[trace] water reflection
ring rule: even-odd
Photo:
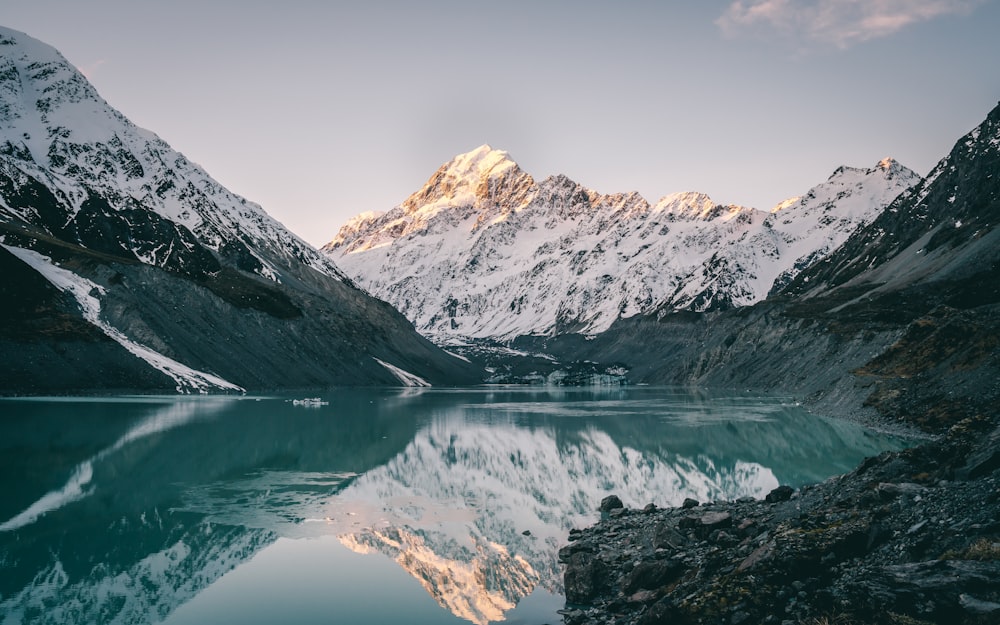
[[[471,391],[339,391],[323,398],[329,405],[297,406],[285,398],[222,398],[0,402],[0,475],[11,495],[0,502],[0,619],[5,623],[148,623],[166,619],[237,566],[252,568],[255,555],[293,542],[334,536],[348,553],[381,554],[401,567],[448,613],[477,624],[504,620],[532,592],[561,593],[561,572],[555,556],[570,528],[592,523],[599,499],[614,491],[629,505],[677,505],[687,496],[704,500],[763,495],[780,482],[794,484],[822,480],[895,443],[847,424],[816,419],[779,400],[682,394],[659,389],[573,390],[490,389]]]

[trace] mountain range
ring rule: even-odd
[[[5,277],[0,289],[7,303],[0,314],[0,352],[3,356],[2,391],[29,392],[111,389],[210,391],[363,384],[470,383],[481,376],[465,362],[441,351],[415,333],[410,323],[389,306],[363,293],[323,255],[282,226],[257,205],[229,191],[155,135],[134,125],[99,96],[87,80],[54,49],[17,31],[0,28],[0,267]]]
[[[602,195],[559,175],[537,182],[504,152],[484,145],[443,165],[420,190],[386,213],[363,213],[346,224],[322,250],[365,289],[397,306],[423,334],[487,365],[496,380],[565,382],[623,377],[631,382],[744,388],[795,393],[820,412],[908,422],[933,432],[1000,405],[999,315],[1000,199],[996,175],[1000,161],[1000,106],[966,136],[923,178],[888,157],[869,169],[838,167],[827,181],[766,211],[718,204],[699,193],[673,194],[652,205],[636,193]]]
[[[458,336],[507,340],[523,335],[594,334],[607,330],[615,320],[666,308],[702,312],[729,309],[758,302],[843,242],[859,227],[870,223],[895,197],[921,179],[917,174],[888,157],[869,169],[842,167],[803,196],[788,199],[767,212],[741,206],[721,206],[702,193],[670,194],[652,205],[637,193],[601,194],[560,175],[537,182],[504,152],[484,145],[443,165],[418,192],[387,213],[365,213],[349,221],[323,250],[364,288],[394,305],[426,336]]]
[[[565,361],[601,358],[629,364],[631,381],[779,390],[805,397],[816,410],[830,414],[868,413],[868,418],[907,422],[936,433],[966,419],[1000,412],[1000,233],[996,226],[1000,219],[1000,105],[977,127],[963,137],[923,180],[899,195],[870,224],[853,232],[840,247],[799,273],[781,291],[750,307],[693,316],[667,307],[619,321],[591,341],[565,337],[533,342]]]
[[[652,204],[636,193],[601,194],[560,175],[537,181],[502,151],[484,145],[443,165],[419,191],[385,214],[367,213],[352,219],[322,251],[312,248],[253,203],[229,191],[151,132],[138,128],[110,106],[56,50],[19,32],[1,29],[0,42],[0,291],[6,303],[0,310],[1,393],[133,390],[232,391],[362,384],[414,385],[479,383],[491,375],[482,366],[433,345],[479,339],[501,342],[498,360],[521,358],[552,371],[572,362],[639,382],[737,386],[797,393],[834,411],[876,408],[886,415],[910,414],[917,397],[934,422],[946,422],[1000,396],[992,371],[996,370],[997,216],[998,111],[994,111],[923,179],[891,158],[867,168],[838,167],[826,182],[767,211],[716,203],[702,193],[673,193]]]

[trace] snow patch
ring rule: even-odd
[[[54,265],[50,259],[33,250],[15,247],[4,244],[5,248],[37,271],[57,288],[62,291],[69,292],[77,301],[86,320],[97,327],[131,353],[174,380],[178,393],[205,393],[218,390],[244,392],[245,389],[212,374],[196,370],[153,350],[130,339],[123,333],[100,318],[100,302],[97,296],[104,294],[105,290],[98,285],[72,272]]]
[[[397,378],[401,382],[403,386],[412,387],[429,387],[432,385],[422,378],[379,359],[373,357],[373,359],[385,368]]]

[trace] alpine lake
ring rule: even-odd
[[[598,521],[600,499],[616,493],[628,507],[679,506],[686,497],[707,501],[763,496],[781,483],[796,487],[851,470],[862,458],[907,444],[848,422],[814,417],[788,398],[639,386],[629,387],[480,387],[468,389],[341,389],[315,396],[163,396],[0,398],[0,624],[24,624],[381,623],[560,623],[564,601],[558,552],[571,530]]]

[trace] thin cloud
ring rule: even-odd
[[[858,43],[891,35],[913,24],[955,14],[967,14],[986,0],[735,0],[715,23],[728,36],[777,34],[846,48]]]
[[[101,67],[107,63],[107,59],[100,59],[92,63],[91,63],[84,67],[79,68],[80,72],[89,80],[93,80],[94,76]]]

